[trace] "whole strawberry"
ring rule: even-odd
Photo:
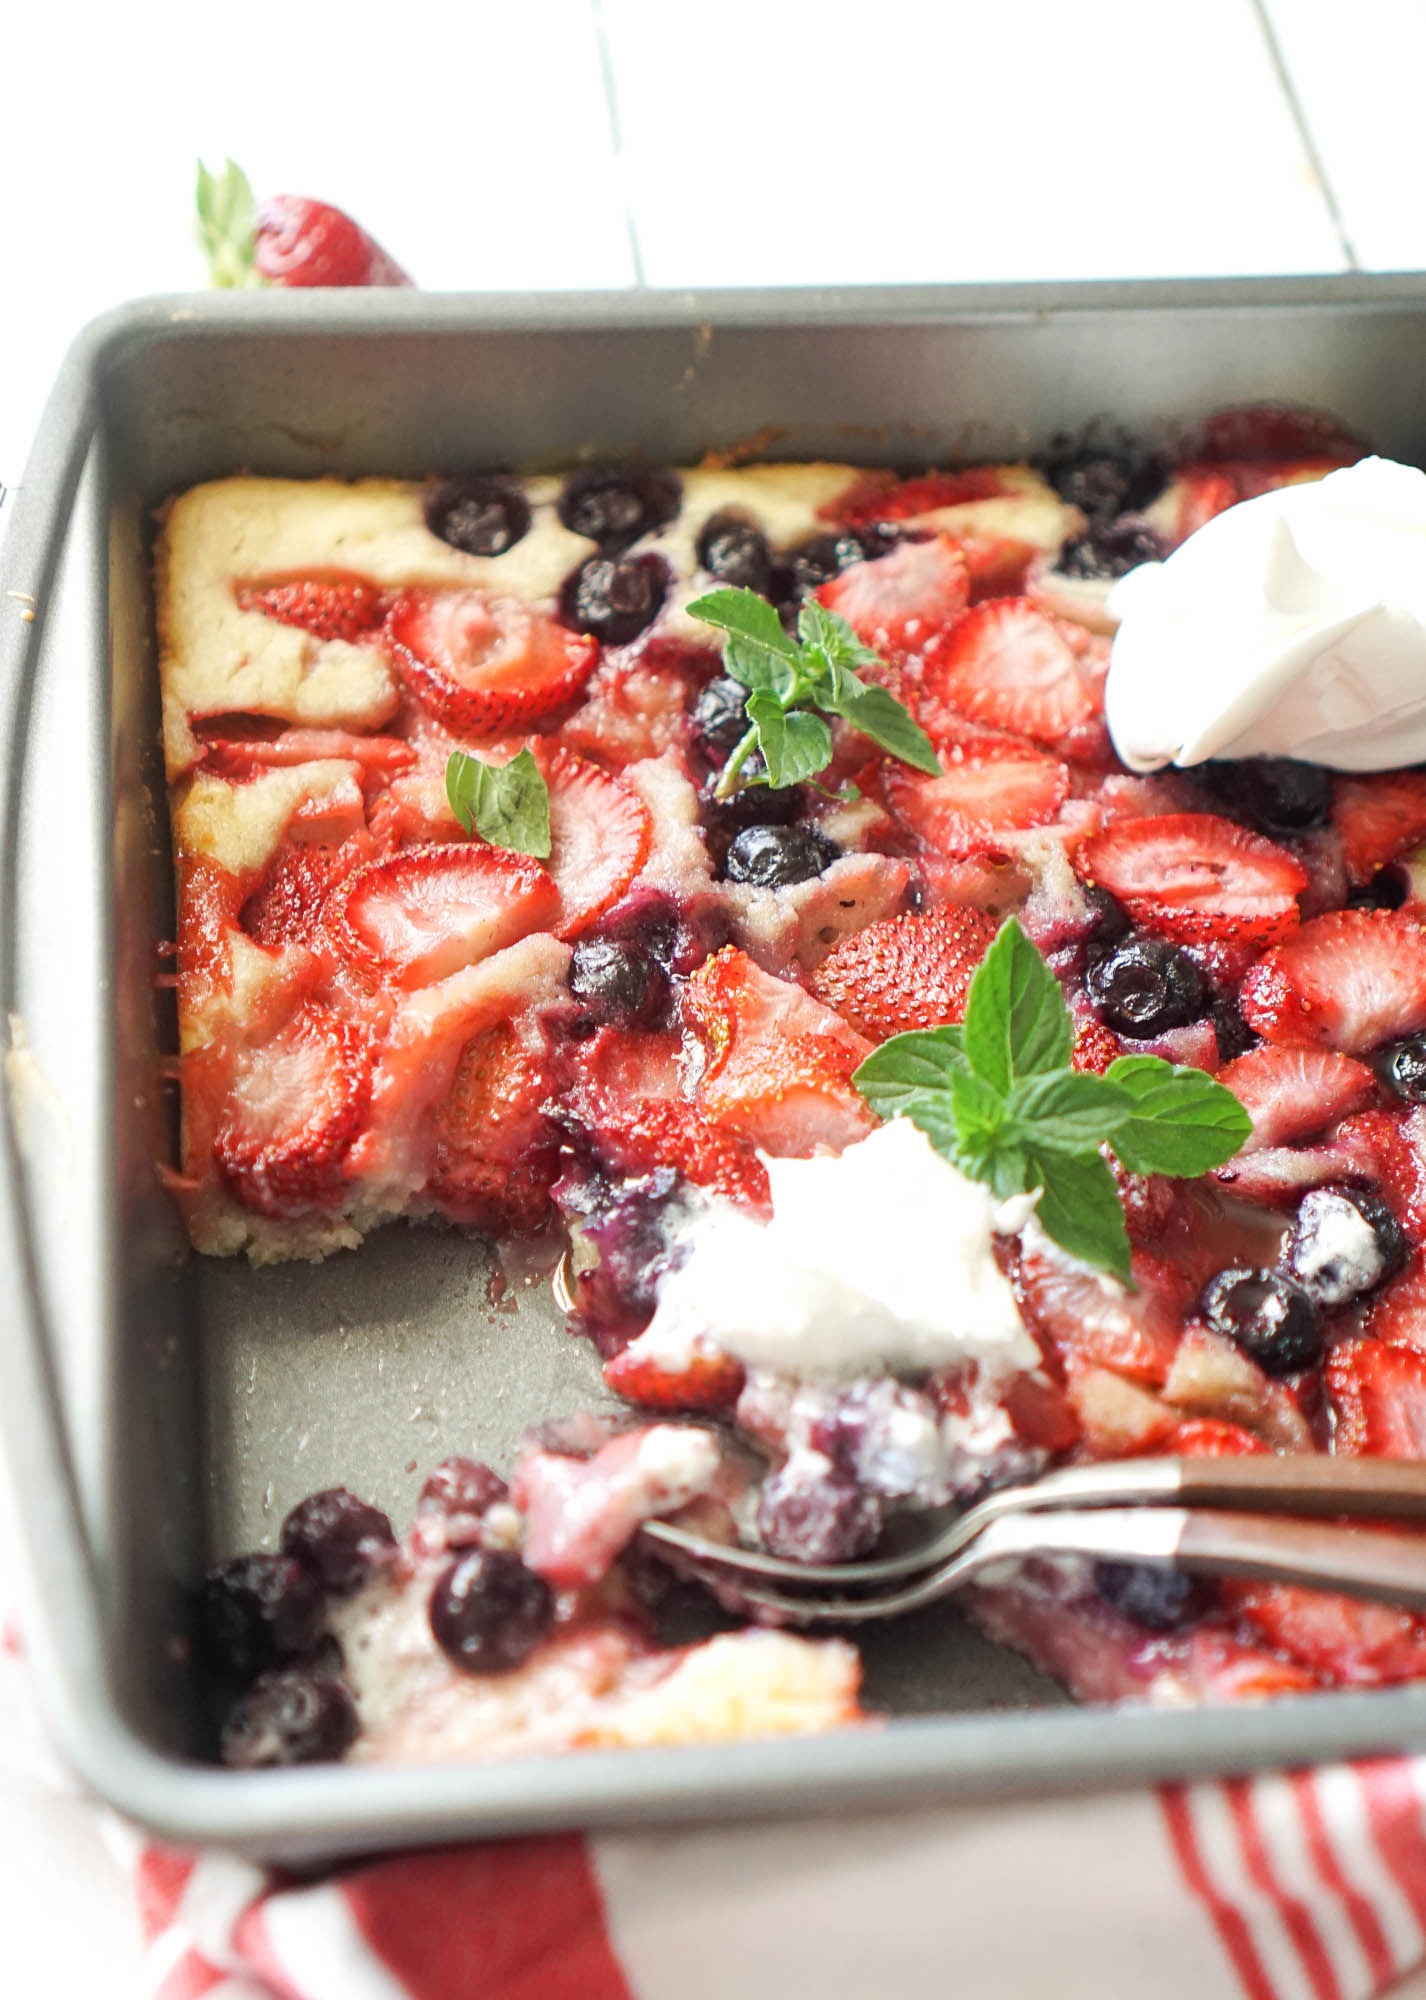
[[[413,281],[358,223],[331,204],[297,195],[277,195],[258,207],[245,173],[229,159],[220,175],[199,164],[197,194],[199,239],[208,260],[211,283],[222,288],[246,288],[268,284],[289,287],[408,287]]]

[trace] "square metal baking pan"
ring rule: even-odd
[[[95,1792],[158,1833],[301,1863],[347,1851],[509,1831],[775,1812],[960,1793],[1115,1783],[1426,1745],[1426,1686],[1201,1712],[1074,1709],[1021,1662],[986,1645],[949,1610],[910,1621],[868,1642],[868,1698],[891,1722],[829,1737],[414,1769],[325,1768],[233,1775],[199,1763],[199,1696],[185,1635],[187,1592],[212,1558],[270,1538],[287,1507],[309,1489],[345,1481],[406,1520],[428,1465],[454,1449],[504,1459],[526,1423],[603,1398],[592,1350],[568,1335],[540,1286],[498,1301],[486,1246],[453,1233],[395,1228],[323,1265],[259,1270],[189,1258],[152,1170],[170,1142],[158,1057],[172,1035],[155,982],[155,945],[173,926],[146,553],[153,506],[190,482],[232,472],[418,475],[482,463],[548,464],[628,449],[679,463],[775,424],[770,453],[913,464],[1022,453],[1098,415],[1152,432],[1221,404],[1272,396],[1333,410],[1401,459],[1426,460],[1426,278],[932,290],[465,298],[396,293],[215,296],[139,302],[95,323],[74,346],[51,401],[5,542],[0,603],[0,1002],[11,1027],[0,1135],[0,1421],[28,1551],[26,1628],[41,1693],[65,1751]]]

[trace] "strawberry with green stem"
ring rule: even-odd
[[[218,175],[199,162],[197,184],[198,238],[208,262],[211,283],[220,288],[252,288],[269,284],[289,288],[322,287],[410,287],[412,280],[357,222],[333,205],[304,196],[278,195],[258,206],[245,173],[229,158]]]

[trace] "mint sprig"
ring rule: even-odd
[[[717,797],[726,798],[742,787],[760,784],[778,788],[806,781],[832,762],[833,734],[824,716],[840,717],[890,754],[931,776],[941,770],[932,742],[904,706],[882,686],[861,680],[856,669],[883,665],[845,620],[811,599],[800,608],[796,638],[787,633],[770,602],[747,589],[724,588],[690,602],[688,613],[724,632],[724,664],[727,674],[749,690],[746,702],[748,728],[727,759],[714,790]],[[762,758],[764,770],[750,777],[745,770],[755,753]]]
[[[495,846],[547,860],[551,852],[549,787],[528,747],[505,765],[492,765],[462,751],[451,752],[446,764],[445,785],[448,801],[467,834],[476,833]]]
[[[1148,1056],[1120,1057],[1103,1076],[1073,1070],[1074,1025],[1058,983],[1013,916],[1003,925],[969,986],[964,1023],[892,1036],[859,1066],[852,1081],[878,1116],[910,1118],[947,1160],[1003,1198],[1038,1189],[1037,1218],[1048,1235],[1069,1253],[1130,1282],[1130,1247],[1114,1176],[1102,1153],[1106,1145],[1127,1171],[1193,1178],[1232,1157],[1249,1135],[1252,1123],[1236,1096],[1201,1071]]]

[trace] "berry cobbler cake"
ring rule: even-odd
[[[1269,406],[1217,415],[1170,450],[1098,428],[1028,463],[903,476],[839,463],[585,468],[562,478],[478,474],[430,483],[232,478],[187,491],[166,508],[157,566],[165,735],[178,878],[182,1160],[168,1178],[199,1251],[268,1261],[343,1253],[396,1217],[564,1241],[560,1294],[628,1416],[564,1418],[531,1435],[507,1477],[462,1458],[434,1470],[406,1535],[344,1488],[313,1495],[286,1519],[279,1550],[223,1563],[204,1586],[203,1625],[229,1763],[443,1757],[827,1729],[859,1717],[854,1649],[748,1624],[686,1648],[661,1645],[648,1616],[660,1571],[637,1528],[656,1514],[813,1563],[865,1554],[894,1514],[958,1504],[1057,1462],[1151,1453],[1426,1453],[1426,1117],[1426,776],[1256,755],[1131,772],[1104,719],[1121,579],[1229,519],[1358,477],[1364,446],[1325,418]],[[1407,1613],[1276,1585],[1201,1582],[1166,1570],[1055,1563],[976,1592],[970,1615],[1086,1698],[1182,1702],[1396,1681],[1426,1673],[1426,1622]]]

